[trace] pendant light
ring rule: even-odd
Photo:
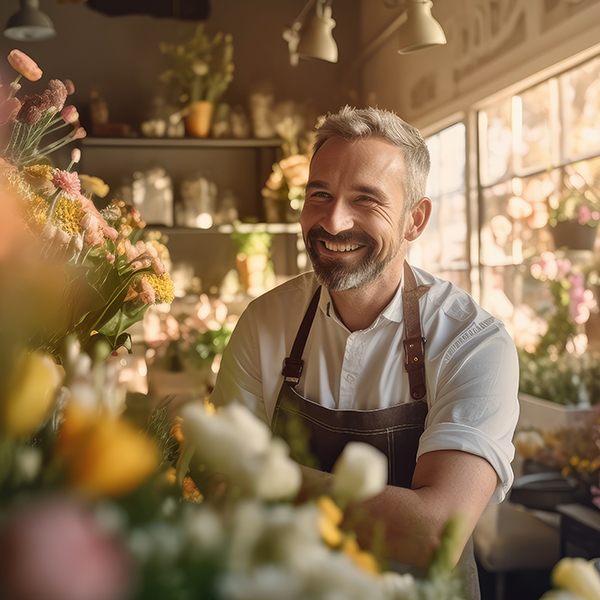
[[[9,19],[4,32],[4,36],[11,39],[21,41],[38,41],[48,39],[55,36],[56,34],[53,24],[49,17],[39,9],[39,0],[19,0],[20,6],[19,11],[12,15]]]

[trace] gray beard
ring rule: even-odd
[[[358,264],[349,266],[341,264],[334,260],[324,260],[316,252],[313,245],[318,238],[316,230],[311,230],[306,237],[305,243],[318,283],[333,292],[362,288],[379,279],[387,266],[397,254],[401,246],[403,239],[401,239],[395,249],[382,259],[377,261],[375,254],[375,245],[372,238],[363,235],[359,239],[351,234],[334,236],[325,236],[331,241],[368,243],[369,248],[365,255]]]

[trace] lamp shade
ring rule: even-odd
[[[430,0],[409,0],[407,7],[407,18],[404,24],[400,28],[399,32],[400,40],[400,47],[398,51],[401,54],[406,54],[418,51],[433,46],[446,44],[447,42],[444,32],[441,26],[432,15],[431,11],[433,4]]]
[[[40,10],[38,0],[20,0],[20,10],[10,17],[4,32],[5,37],[16,40],[23,41],[37,41],[47,39],[57,35],[52,22],[48,16]]]
[[[326,5],[321,12],[318,5],[317,12],[312,18],[306,27],[301,29],[300,34],[300,40],[297,47],[297,54],[303,58],[313,58],[335,63],[338,59],[338,49],[332,34],[332,31],[336,24],[331,15],[331,7]]]

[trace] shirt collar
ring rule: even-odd
[[[401,323],[403,320],[403,310],[402,295],[404,284],[404,276],[396,293],[390,302],[387,306],[368,329],[370,330],[380,324],[382,317],[392,322]],[[322,290],[319,302],[319,307],[325,315],[333,319],[341,325],[343,325],[336,314],[328,288],[322,287]]]

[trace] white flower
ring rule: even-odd
[[[348,502],[359,502],[379,494],[387,486],[388,471],[387,457],[373,446],[362,442],[350,442],[345,447],[335,464],[332,471],[334,475],[333,490],[333,495],[342,505]]]
[[[384,590],[391,600],[418,600],[419,596],[418,589],[415,579],[411,574],[402,574],[390,571],[381,574],[381,580]]]
[[[244,406],[238,403],[232,403],[210,416],[202,404],[187,405],[181,415],[184,421],[182,431],[189,443],[195,445],[197,458],[211,471],[225,475],[231,483],[247,494],[258,495],[265,499],[272,500],[288,499],[298,492],[301,482],[300,468],[288,457],[289,449],[285,443],[279,440],[274,440],[268,426],[254,415]]]
[[[195,508],[186,516],[184,525],[188,538],[196,549],[209,553],[217,549],[224,541],[224,529],[220,517],[216,511],[208,506],[203,506]]]
[[[257,492],[260,497],[269,501],[291,499],[295,497],[299,491],[302,483],[302,474],[299,465],[289,457],[289,447],[282,439],[273,438],[270,442],[264,464],[258,479]]]

